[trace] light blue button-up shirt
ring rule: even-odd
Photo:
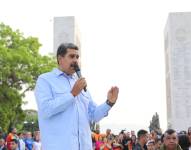
[[[101,105],[97,106],[93,101],[88,91],[86,92],[82,91],[78,96],[74,97],[71,93],[71,91],[76,80],[76,77],[73,75],[67,75],[58,69],[56,68],[51,71],[52,72],[45,73],[39,76],[36,84],[35,91],[35,95],[37,103],[38,109],[38,113],[39,125],[41,133],[42,147],[43,150],[92,150],[92,142],[91,137],[90,122],[94,121],[96,122],[108,115],[108,111],[109,111],[111,107],[105,103]]]

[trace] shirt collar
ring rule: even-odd
[[[58,68],[55,68],[51,71],[54,73],[58,76],[60,76],[64,75],[66,77],[71,78],[75,78],[75,77],[74,73],[73,75],[67,75],[66,73],[62,71]]]

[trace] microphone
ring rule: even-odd
[[[74,68],[74,69],[79,79],[80,78],[82,77],[80,68],[79,67],[77,63],[73,64],[70,65]],[[85,86],[84,89],[85,93],[87,90]]]

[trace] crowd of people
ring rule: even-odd
[[[149,132],[143,129],[139,130],[136,134],[134,130],[129,132],[123,129],[120,133],[116,135],[112,133],[111,129],[107,129],[105,133],[100,133],[99,130],[92,132],[92,136],[93,150],[191,150],[191,127],[189,127],[187,131],[176,132],[175,130],[171,129],[166,130],[163,134],[153,130],[153,131]],[[34,133],[28,132],[30,131],[24,132],[17,132],[17,128],[12,128],[10,133],[6,134],[0,129],[0,150],[42,150],[40,138],[40,131],[35,131]]]
[[[175,130],[171,129],[166,130],[163,134],[153,130],[153,131],[149,132],[145,130],[141,129],[135,135],[135,131],[128,132],[128,131],[123,130],[117,135],[113,134],[110,129],[107,129],[105,134],[103,134],[99,133],[99,130],[96,131],[92,133],[93,149],[94,150],[191,150],[191,127],[189,127],[187,131],[176,132]]]
[[[1,128],[0,129],[0,150],[42,150],[41,146],[40,135],[40,131],[35,131],[32,133],[28,131],[24,132],[17,132],[17,129],[15,128],[11,128],[10,133],[6,134],[3,132]]]

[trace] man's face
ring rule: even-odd
[[[11,140],[10,145],[11,150],[16,150],[18,146],[13,140],[12,142]]]
[[[130,137],[130,132],[126,132],[126,136],[129,137]]]
[[[100,133],[100,130],[98,129],[94,132],[98,134]]]
[[[108,136],[111,132],[111,130],[109,129],[108,130],[107,128],[106,133]]]
[[[135,135],[135,131],[132,130],[131,132],[131,136],[134,135]]]
[[[75,64],[77,63],[78,65],[79,54],[78,50],[72,49],[67,49],[67,54],[66,52],[65,56],[58,56],[59,68],[66,73],[66,74],[71,75],[74,73],[75,73],[75,71],[73,67],[71,67],[71,64]]]
[[[164,143],[167,148],[167,150],[173,150],[174,149],[175,150],[178,143],[178,140],[177,133],[173,133],[169,135],[170,134],[165,133],[164,142]]]
[[[17,133],[17,129],[15,127],[12,132],[14,134],[16,134]]]
[[[0,146],[3,146],[4,144],[4,139],[0,139]]]
[[[140,136],[139,142],[140,141],[142,142],[140,143],[146,144],[149,139],[149,134],[147,133],[145,134]]]
[[[150,150],[155,150],[155,146],[154,143],[150,143],[147,145],[147,149]]]
[[[29,139],[33,137],[32,136],[31,132],[27,132],[26,137],[27,138]]]
[[[149,138],[149,134],[147,132],[145,135],[143,135],[142,139],[143,137],[143,143],[146,144]]]
[[[162,144],[161,140],[159,140],[155,145],[155,149],[160,149],[160,148]]]
[[[157,133],[155,131],[151,131],[152,138],[156,139],[157,137]]]

